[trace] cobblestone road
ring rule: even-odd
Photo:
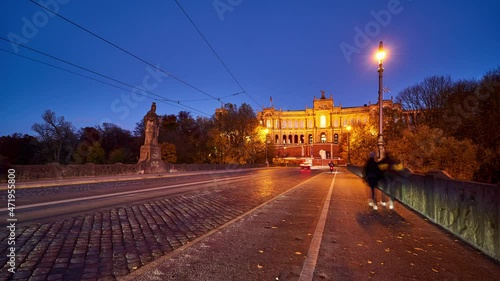
[[[2,231],[0,235],[0,265],[2,269],[0,280],[112,280],[125,275],[218,227],[282,193],[299,183],[316,174],[318,172],[300,173],[298,177],[290,177],[291,173],[298,174],[296,169],[290,169],[288,174],[265,171],[270,177],[260,178],[253,182],[242,182],[224,186],[218,185],[203,191],[154,200],[149,202],[108,209],[83,215],[67,218],[48,223],[34,224],[16,229],[16,273],[13,275],[7,271],[7,244],[8,232]]]

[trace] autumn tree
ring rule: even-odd
[[[341,143],[342,147],[342,155],[341,153],[343,159],[350,159],[351,164],[360,166],[364,165],[369,156],[370,152],[374,152],[378,150],[377,143],[378,130],[373,122],[365,124],[353,124],[351,127],[351,131],[343,138]]]
[[[213,144],[217,158],[219,163],[228,163],[241,164],[254,163],[265,159],[265,149],[264,142],[259,135],[258,126],[259,124],[254,111],[248,104],[243,103],[239,108],[233,104],[226,104],[222,110],[214,116],[214,127],[210,133],[213,139]]]
[[[342,149],[341,155],[344,160],[350,158],[351,164],[356,165],[364,165],[371,151],[372,152],[378,152],[378,145],[377,145],[379,129],[379,110],[373,110],[367,123],[355,123],[351,124],[351,131],[347,133],[344,130],[344,137],[341,141]],[[383,133],[386,150],[390,150],[390,145],[388,145],[391,141],[400,139],[402,131],[406,126],[403,121],[402,116],[402,110],[398,107],[383,107]],[[349,147],[349,156],[348,153],[348,145]]]
[[[487,182],[496,183],[500,183],[500,90],[500,66],[496,69],[488,72],[484,75],[474,96],[468,99],[467,103],[474,113],[470,117],[472,126],[478,127],[474,130],[475,134],[469,136],[481,149],[478,154],[478,158],[481,164],[480,170],[476,173],[476,180]]]
[[[163,142],[160,146],[161,152],[161,156],[162,160],[168,163],[176,163],[177,161],[177,156],[176,149],[175,145],[172,144],[167,142]]]
[[[73,156],[73,159],[76,164],[84,164],[90,162],[88,157],[90,149],[95,142],[99,142],[100,138],[100,133],[96,128],[90,127],[85,127],[78,130],[79,140],[76,150]]]
[[[105,152],[103,148],[101,146],[100,142],[96,141],[88,148],[87,158],[86,159],[88,163],[102,164],[106,162]]]
[[[72,124],[64,119],[64,117],[57,117],[55,113],[50,110],[46,110],[42,115],[43,123],[35,123],[32,128],[39,136],[43,149],[49,154],[45,162],[51,162],[66,163],[70,162],[73,151],[77,141],[77,138],[74,132],[75,130]]]
[[[449,76],[434,76],[423,79],[424,81],[405,89],[399,93],[397,98],[401,103],[404,110],[414,113],[414,123],[417,125],[425,125],[433,127],[443,127],[438,125],[441,122],[451,91],[453,83]]]
[[[477,148],[470,140],[458,140],[453,137],[446,137],[441,129],[433,128],[424,125],[411,129],[405,130],[401,139],[388,143],[391,147],[391,153],[402,162],[403,166],[420,173],[425,173],[436,170],[445,170],[455,178],[463,180],[472,180],[475,173],[479,168],[478,161],[476,160]]]
[[[209,133],[214,124],[213,120],[209,118],[203,117],[196,117],[196,125],[197,123],[196,129],[194,133],[195,141],[195,152],[194,150],[195,158],[195,163],[210,163],[210,155],[213,151],[213,147],[210,144],[210,138]]]
[[[192,117],[190,113],[185,111],[180,111],[176,118],[176,125],[171,124],[171,128],[167,136],[167,141],[175,145],[177,153],[177,163],[195,163],[199,161],[196,157],[196,146],[197,140],[195,134],[197,130],[197,125],[196,120]]]
[[[100,137],[100,143],[105,152],[106,158],[112,163],[117,163],[110,160],[119,161],[122,163],[134,163],[138,157],[139,152],[139,148],[135,139],[132,135],[130,131],[123,129],[115,124],[109,123],[104,123],[100,126],[95,127],[99,131]],[[113,151],[115,152],[112,160],[110,156]],[[120,153],[119,158],[117,153]]]
[[[134,160],[132,159],[131,158],[131,154],[129,149],[122,147],[115,149],[111,151],[108,158],[108,162],[111,163],[130,163]]]
[[[409,112],[416,113],[413,126],[418,129],[419,125],[425,125],[431,128],[441,129],[444,137],[451,137],[459,141],[470,142],[475,146],[482,148],[469,160],[476,163],[480,167],[472,178],[477,181],[496,183],[500,182],[500,148],[500,97],[500,67],[486,73],[479,82],[473,79],[452,81],[446,77],[434,77],[426,78],[423,82],[402,91],[397,97],[401,99],[404,109]],[[452,156],[447,161],[453,161]]]

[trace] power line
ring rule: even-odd
[[[141,89],[129,84],[108,76],[95,71],[75,64],[70,62],[40,51],[26,46],[2,37],[0,35],[0,40],[3,40],[9,42],[18,46],[32,51],[48,57],[61,62],[68,64],[72,66],[94,74],[105,78],[126,86],[149,94],[157,97],[161,99],[152,98],[139,92],[136,92],[140,95],[156,100],[180,105],[197,112],[203,114],[207,116],[211,116],[211,115],[181,103],[178,101],[174,101],[149,91]],[[47,63],[25,56],[14,53],[6,50],[0,49],[0,50],[37,62],[74,74],[96,81],[102,83],[124,90],[131,92],[132,91],[92,77],[78,73]]]
[[[180,102],[198,102],[210,100],[212,99],[195,99],[193,100],[184,100]],[[245,93],[243,92],[240,92],[236,93],[229,95],[221,97],[220,98],[220,99],[234,96],[239,95]]]
[[[178,6],[191,23],[208,46],[224,67],[226,70],[244,93],[253,100],[256,104],[262,108],[264,107],[256,101],[251,95],[247,93],[239,82],[215,50],[211,45],[203,34],[190,17],[178,1],[179,0],[174,0]]]
[[[212,98],[212,99],[220,101],[220,98],[217,98],[196,87],[193,85],[177,77],[150,63],[138,56],[113,43],[106,39],[93,32],[78,24],[59,14],[36,2],[32,0],[28,0],[32,3],[38,6],[64,20],[69,23],[90,34],[97,38],[129,55],[142,62],[168,75],[174,79],[199,92]]]

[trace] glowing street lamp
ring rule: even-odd
[[[381,40],[379,44],[379,49],[376,55],[379,64],[378,68],[379,78],[378,103],[379,103],[379,123],[378,146],[378,158],[379,160],[384,158],[385,154],[383,135],[383,72],[384,70],[383,65],[383,61],[386,56],[386,54],[383,48],[383,43]]]
[[[352,128],[349,124],[346,128],[348,133],[347,135],[348,147],[347,145],[348,160],[348,164],[352,163],[350,161],[350,132]]]

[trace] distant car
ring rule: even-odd
[[[312,159],[305,159],[303,163],[300,164],[300,168],[303,169],[311,169],[312,165]]]

